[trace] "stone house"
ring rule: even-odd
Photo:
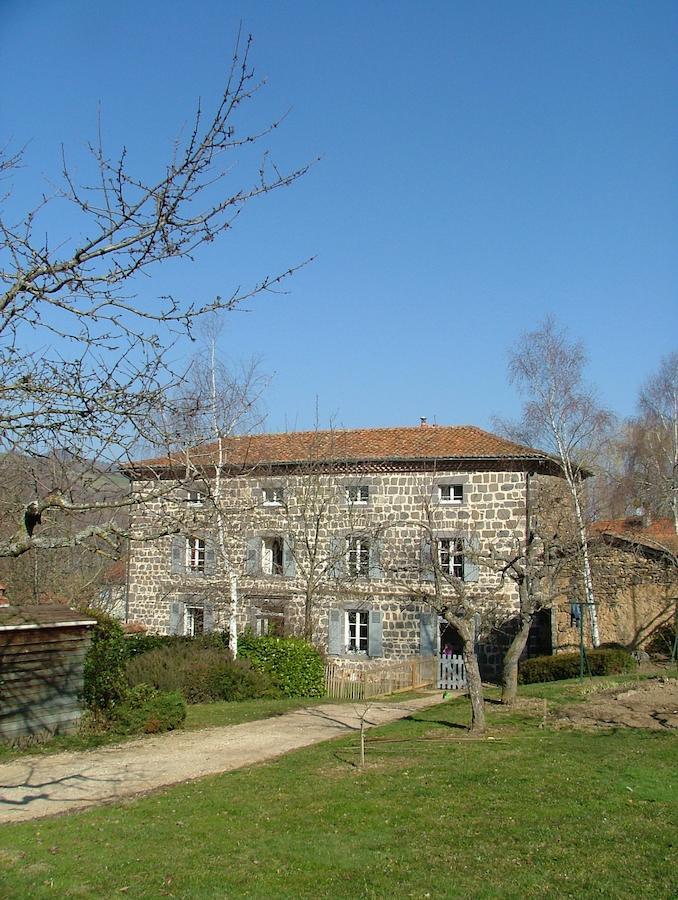
[[[660,519],[650,524],[635,516],[617,520],[598,521],[590,528],[590,551],[601,643],[619,643],[633,650],[645,648],[662,626],[678,619],[678,539],[671,519]],[[581,599],[578,572],[573,570],[563,578],[561,589],[553,602],[553,651],[573,651],[579,647],[578,609],[571,607]],[[590,645],[590,636],[586,628],[585,639]]]
[[[232,588],[237,589],[237,628],[252,627],[256,633],[306,633],[337,662],[361,665],[436,653],[453,638],[441,633],[438,616],[427,601],[433,552],[440,570],[482,610],[491,602],[512,610],[518,603],[514,584],[501,582],[499,574],[476,562],[487,547],[507,548],[525,540],[527,500],[541,480],[560,476],[557,462],[542,452],[509,441],[475,427],[426,425],[414,427],[303,432],[228,438],[185,454],[140,461],[126,470],[142,500],[132,526],[139,532],[174,530],[156,540],[132,541],[129,564],[128,620],[142,622],[153,632],[190,634],[229,627]]]

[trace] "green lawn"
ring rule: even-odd
[[[355,737],[344,738],[289,755],[273,763],[191,783],[132,801],[55,819],[0,828],[0,897],[255,897],[259,898],[451,897],[676,897],[678,860],[678,749],[675,735],[637,731],[593,733],[554,730],[543,725],[539,702],[513,713],[488,703],[492,741],[468,741],[459,723],[467,721],[466,701],[454,700],[370,733],[367,768],[359,769]],[[550,705],[579,694],[576,684],[524,687],[523,694],[535,698],[548,694]]]

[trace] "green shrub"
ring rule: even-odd
[[[258,637],[247,631],[238,640],[238,651],[240,655],[250,661],[254,668],[269,675],[277,688],[284,697],[317,697],[324,695],[324,662],[318,650],[302,639],[289,637],[264,636]]]
[[[133,685],[148,684],[161,691],[179,691],[188,703],[208,702],[216,700],[239,700],[278,696],[269,676],[253,668],[246,660],[231,661],[221,643],[221,650],[211,642],[195,640],[163,646],[135,657],[128,661],[126,669],[128,684]]]
[[[222,649],[228,646],[228,636],[222,632],[210,632],[210,633],[194,637],[175,635],[158,635],[141,633],[126,635],[125,641],[127,656],[130,659],[143,654],[162,647],[183,645],[198,647],[214,647],[218,649]]]
[[[535,657],[520,663],[518,681],[523,684],[561,680],[578,677],[580,670],[580,653],[565,653],[552,656]],[[623,673],[634,670],[636,664],[630,653],[623,649],[598,649],[587,650],[588,668],[585,663],[585,673],[597,676]]]
[[[98,621],[92,631],[91,643],[84,660],[84,673],[83,696],[86,704],[91,710],[108,715],[126,696],[128,687],[125,675],[126,652],[124,631],[118,621],[98,611],[86,610],[87,614]]]
[[[181,695],[177,692],[160,693],[151,686],[146,684],[136,686],[130,690],[126,699],[115,708],[112,720],[112,729],[119,734],[161,733],[181,727],[186,717],[186,705]]]

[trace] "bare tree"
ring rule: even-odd
[[[589,473],[592,451],[610,424],[610,415],[598,405],[591,391],[584,383],[585,352],[581,344],[570,340],[553,318],[547,318],[540,328],[524,335],[509,356],[510,379],[525,398],[522,420],[517,429],[523,439],[554,454],[560,465],[569,490],[578,534],[582,560],[582,575],[590,621],[592,642],[595,647],[600,643],[587,537],[582,482]],[[516,435],[516,425],[510,430]]]
[[[661,359],[658,372],[648,380],[641,391],[639,402],[641,416],[640,426],[646,451],[642,468],[634,465],[635,479],[642,496],[655,494],[657,509],[669,513],[673,520],[675,531],[678,535],[678,350]]]
[[[179,333],[190,334],[197,319],[208,311],[232,309],[261,292],[275,290],[292,270],[266,276],[257,283],[205,301],[185,301],[171,294],[150,299],[139,282],[165,260],[192,259],[195,252],[228,231],[247,202],[294,183],[308,168],[280,171],[265,150],[248,183],[231,185],[233,162],[240,154],[247,163],[252,147],[265,141],[280,124],[278,120],[259,130],[246,130],[240,125],[243,111],[261,88],[250,62],[251,39],[236,44],[221,99],[210,116],[199,105],[191,127],[175,144],[165,166],[153,180],[135,173],[125,149],[115,158],[107,154],[100,139],[90,147],[92,180],[76,180],[62,153],[61,184],[52,195],[44,197],[17,222],[0,210],[0,452],[18,452],[29,455],[67,452],[85,465],[94,458],[111,464],[128,458],[176,378],[168,353]],[[91,510],[111,510],[111,503],[96,494],[73,499],[59,477],[24,504],[9,535],[0,540],[0,556],[18,557],[35,547],[57,549],[85,544],[118,543],[128,535],[116,516],[79,529],[49,530],[37,527]],[[55,234],[52,206],[68,207],[75,222],[73,234]],[[0,156],[0,173],[5,181],[20,174],[21,154]],[[112,507],[123,508],[135,498],[117,499]]]
[[[479,627],[480,611],[483,601],[488,602],[488,595],[482,598],[475,584],[477,577],[478,543],[471,534],[457,540],[441,539],[434,512],[424,500],[421,519],[414,523],[419,534],[419,546],[411,548],[409,555],[400,548],[397,555],[392,555],[391,574],[395,581],[404,586],[410,596],[433,610],[457,633],[461,643],[471,709],[470,732],[483,735],[486,729],[483,689],[476,649]]]

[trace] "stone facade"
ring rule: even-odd
[[[270,629],[283,621],[286,633],[303,633],[306,605],[311,607],[313,640],[337,661],[367,664],[372,659],[403,660],[430,649],[430,638],[422,638],[422,629],[431,619],[424,555],[427,534],[451,541],[464,590],[479,610],[499,601],[510,610],[518,605],[515,586],[487,567],[473,565],[473,554],[493,545],[501,551],[525,538],[527,465],[506,461],[448,461],[442,469],[437,462],[394,462],[384,461],[337,467],[258,467],[223,478],[220,496],[193,503],[187,485],[166,478],[159,496],[156,482],[135,481],[135,488],[150,497],[134,523],[137,529],[152,528],[173,518],[180,522],[180,534],[132,544],[129,571],[128,620],[144,623],[152,632],[167,633],[188,627],[177,610],[203,609],[200,625],[226,630],[230,614],[229,583],[218,539],[219,521],[224,528],[224,549],[238,583],[238,628]],[[356,627],[369,615],[370,644],[358,653],[348,651],[349,612],[364,613]],[[203,564],[195,568],[173,565],[173,554],[188,553],[176,544],[193,536],[205,541]],[[350,539],[357,535],[365,544],[350,558]],[[271,573],[271,554],[279,554],[276,575]],[[199,493],[214,494],[213,477]],[[282,546],[267,549],[278,538]]]
[[[592,571],[601,643],[619,643],[631,649],[643,649],[657,629],[678,616],[678,568],[672,553],[666,553],[657,548],[609,534],[595,536],[590,545]],[[571,614],[571,601],[579,602],[582,596],[581,579],[578,572],[573,569],[563,577],[562,587],[553,605],[554,651],[573,651],[579,648],[579,629]],[[585,643],[590,646],[590,629],[585,618]]]

